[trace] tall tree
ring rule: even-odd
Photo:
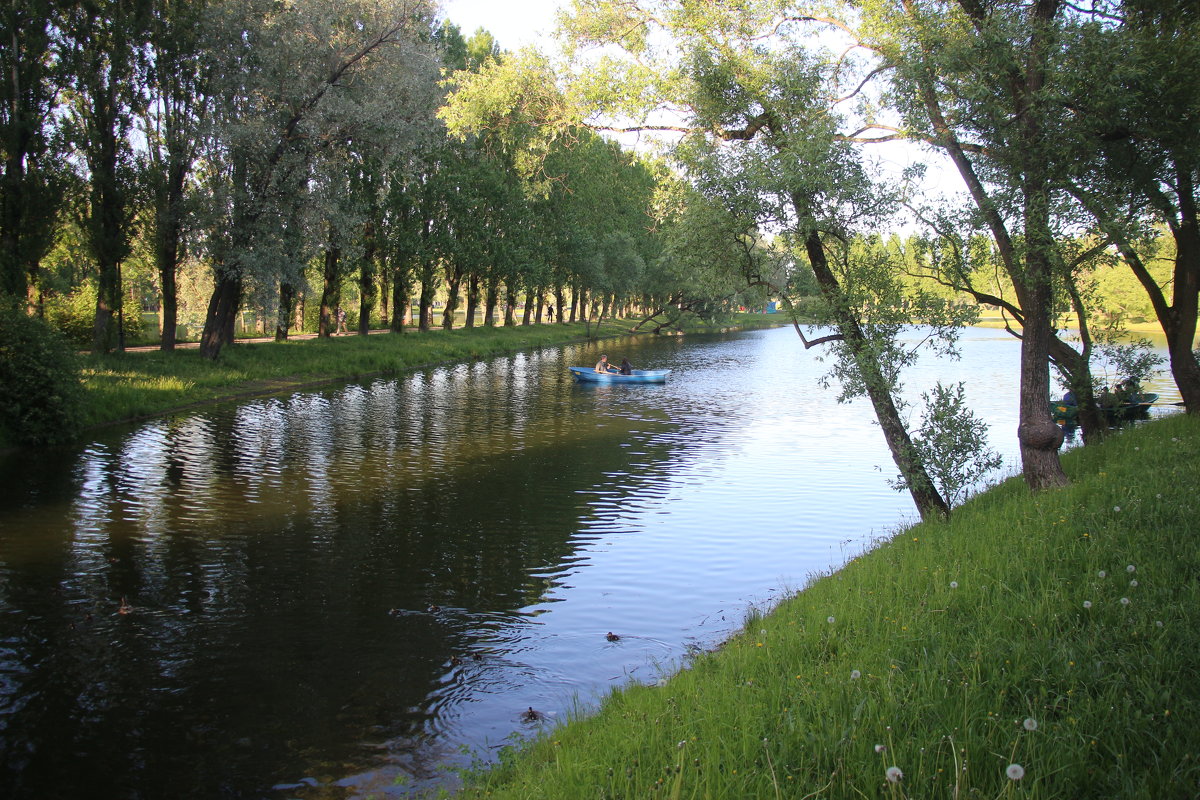
[[[149,56],[142,126],[146,144],[147,166],[146,177],[151,197],[153,249],[161,296],[161,350],[174,350],[178,315],[177,271],[183,254],[186,227],[188,223],[187,187],[194,168],[203,130],[211,111],[210,84],[213,66],[206,52],[210,30],[207,0],[151,0],[149,35]]]
[[[105,0],[73,6],[64,20],[65,57],[71,67],[71,101],[67,127],[86,167],[87,198],[81,204],[86,240],[97,269],[97,299],[92,345],[94,353],[124,347],[121,265],[130,252],[136,206],[137,166],[131,141],[146,65],[146,47],[150,0]]]
[[[40,260],[50,248],[62,197],[62,182],[52,148],[51,116],[55,106],[63,59],[56,54],[53,31],[62,26],[63,4],[49,0],[26,0],[4,4],[0,11],[0,151],[3,155],[0,177],[0,295],[22,300],[33,287],[33,278]]]

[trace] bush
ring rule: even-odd
[[[75,436],[79,430],[82,410],[82,392],[76,355],[66,339],[43,320],[30,317],[17,308],[7,307],[0,310],[0,436],[9,443],[37,445],[65,442]]]
[[[73,344],[81,348],[91,347],[95,320],[97,294],[95,286],[87,282],[68,295],[57,296],[47,300],[45,312],[47,320]],[[128,304],[125,310],[124,327],[127,343],[141,339],[145,326],[140,307],[133,303],[132,311]]]

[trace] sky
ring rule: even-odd
[[[502,49],[515,50],[525,45],[531,45],[548,36],[553,29],[555,11],[565,0],[443,0],[442,5],[445,17],[458,26],[464,36],[469,37],[481,26],[495,36]]]

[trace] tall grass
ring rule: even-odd
[[[572,798],[1183,798],[1200,797],[1200,499],[1200,421],[1180,415],[1114,435],[1106,443],[1065,453],[1071,487],[1032,496],[1016,478],[964,504],[948,523],[927,523],[902,531],[834,574],[820,577],[766,616],[751,616],[741,633],[658,686],[634,686],[613,692],[595,714],[583,714],[503,757],[499,766],[467,775],[464,796],[530,800]]]

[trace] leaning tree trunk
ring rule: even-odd
[[[446,330],[452,330],[459,301],[460,290],[463,277],[462,267],[457,264],[452,268],[447,269],[447,299],[443,315],[442,328]]]
[[[949,507],[937,490],[923,466],[916,458],[913,444],[892,396],[888,383],[880,371],[880,366],[858,321],[845,306],[839,282],[829,266],[819,234],[813,230],[806,239],[805,246],[807,255],[823,297],[835,311],[835,325],[849,349],[864,383],[881,429],[894,461],[902,476],[922,519],[943,517],[949,513]]]
[[[243,285],[238,269],[218,268],[216,282],[208,307],[205,324],[200,341],[200,353],[204,357],[213,361],[218,357],[222,348],[233,342],[233,333],[236,316],[241,304]]]

